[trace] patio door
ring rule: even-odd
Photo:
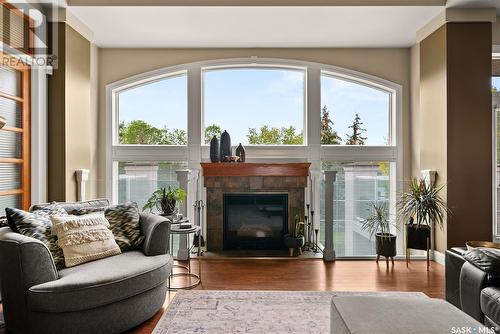
[[[3,59],[12,59],[8,62],[3,61],[0,67],[0,116],[5,119],[6,123],[0,131],[0,216],[3,216],[5,207],[14,207],[28,209],[30,205],[30,85],[30,69],[28,65],[2,54]]]
[[[494,203],[493,208],[494,206],[494,218],[493,231],[494,241],[500,242],[500,92],[493,91],[492,96],[492,104],[494,131],[494,145],[493,164],[494,176],[493,174],[494,182],[493,193]]]

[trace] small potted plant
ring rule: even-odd
[[[442,228],[446,221],[449,210],[445,202],[439,194],[445,185],[436,187],[427,183],[424,179],[413,178],[409,184],[408,191],[403,193],[397,202],[398,214],[405,222],[406,242],[406,248],[424,250],[428,250],[430,247],[429,243],[432,223]]]
[[[173,214],[175,210],[177,203],[181,203],[185,200],[186,192],[182,188],[176,187],[168,186],[168,188],[161,188],[152,193],[151,197],[147,201],[145,205],[143,206],[143,210],[147,210],[151,211],[155,208],[158,209],[161,215],[169,216]]]
[[[304,221],[300,221],[299,215],[295,215],[294,220],[294,230],[292,234],[286,234],[284,237],[284,241],[285,245],[289,250],[289,256],[293,256],[295,249],[298,249],[300,255],[302,252],[302,248],[305,244],[304,231]]]
[[[361,221],[362,225],[361,228],[369,233],[371,239],[375,235],[376,244],[377,262],[378,262],[380,256],[384,256],[386,259],[393,258],[396,254],[396,235],[392,234],[390,230],[391,226],[395,226],[390,222],[387,204],[383,202],[371,202],[371,214],[365,219]]]

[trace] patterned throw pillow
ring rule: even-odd
[[[60,215],[62,216],[67,215],[66,211],[61,211],[58,204],[56,205],[51,204],[43,210],[39,210],[32,212],[27,212],[19,209],[11,208],[6,208],[6,214],[8,219],[9,225],[13,231],[29,237],[34,238],[44,243],[48,248],[51,253],[57,269],[61,269],[64,268],[64,258],[62,250],[56,243],[57,237],[51,234],[52,223],[50,217],[54,214]],[[47,208],[51,206],[53,208]]]
[[[86,207],[80,208],[75,210],[72,214],[79,216],[81,215],[85,215],[93,213],[104,213],[106,207],[94,207],[88,206],[90,207]]]
[[[52,234],[57,235],[57,245],[63,250],[65,263],[68,268],[76,265],[95,260],[101,259],[121,253],[120,249],[114,239],[112,232],[108,229],[109,223],[101,213],[78,216],[53,216],[51,219],[53,224],[52,229]]]
[[[113,233],[114,237],[122,252],[130,250],[136,249],[140,246],[144,239],[139,222],[139,210],[137,204],[138,203],[130,202],[129,203],[121,204],[114,206],[107,207],[105,210],[105,218],[110,222],[110,228]]]

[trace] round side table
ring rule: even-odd
[[[169,275],[168,286],[168,290],[172,291],[193,289],[201,283],[201,264],[199,256],[197,259],[198,263],[198,274],[191,271],[191,261],[190,257],[187,261],[187,265],[177,264],[179,263],[173,265],[171,274]],[[194,226],[190,228],[184,229],[179,228],[179,224],[172,224],[170,230],[170,253],[173,254],[173,237],[175,234],[180,235],[187,235],[191,234],[195,235],[200,233],[201,229],[200,226]],[[189,279],[189,284],[180,286],[172,286],[171,282],[171,278],[175,277],[185,277]],[[173,273],[175,268],[182,270],[181,272]],[[199,244],[198,246],[198,254],[199,252]]]

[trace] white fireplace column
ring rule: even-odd
[[[325,185],[324,189],[325,193],[325,243],[323,251],[323,259],[326,261],[335,261],[335,255],[333,239],[334,225],[333,227],[334,215],[333,211],[334,189],[334,182],[336,181],[336,177],[337,171],[324,171],[325,177]]]

